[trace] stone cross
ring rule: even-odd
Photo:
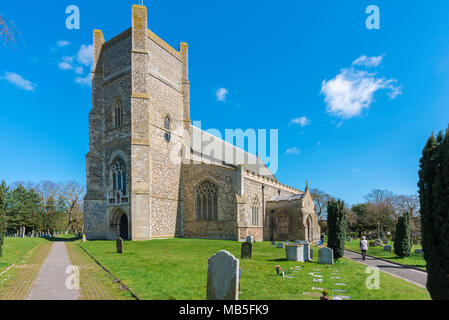
[[[320,249],[318,253],[319,264],[328,264],[333,265],[334,263],[333,251],[331,248],[325,247],[321,249]]]
[[[123,240],[122,238],[118,237],[116,241],[117,253],[123,254],[124,253],[124,249]]]
[[[228,252],[223,250],[211,257],[208,261],[207,290],[207,300],[238,300],[239,290],[239,260],[234,257],[233,255]]]
[[[252,243],[248,242],[244,242],[243,244],[242,242],[241,253],[241,259],[252,259],[253,247]]]

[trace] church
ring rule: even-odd
[[[234,146],[192,125],[190,117],[190,90],[187,43],[181,43],[177,51],[147,28],[147,8],[136,4],[132,8],[132,27],[106,42],[101,30],[94,30],[93,36],[94,58],[92,77],[92,93],[93,105],[89,117],[89,151],[86,157],[87,191],[84,201],[84,231],[88,240],[122,238],[135,241],[181,237],[188,238],[224,239],[241,241],[252,235],[256,241],[298,240],[319,241],[320,230],[313,200],[307,184],[304,192],[280,183],[260,158]]]

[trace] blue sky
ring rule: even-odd
[[[396,0],[346,1],[172,1],[148,0],[149,28],[177,50],[181,41],[189,42],[192,120],[202,120],[202,129],[217,128],[224,134],[225,129],[279,129],[279,169],[276,176],[284,183],[303,189],[307,178],[312,188],[317,187],[350,203],[359,202],[373,188],[388,189],[397,193],[415,193],[417,188],[419,158],[422,148],[431,132],[445,129],[449,121],[449,2],[445,0],[421,1]],[[73,179],[85,183],[85,155],[88,150],[88,113],[91,108],[91,88],[85,80],[89,73],[89,46],[92,42],[92,29],[102,29],[107,40],[131,26],[131,1],[80,0],[64,1],[17,0],[2,2],[0,14],[14,22],[21,35],[16,50],[0,45],[0,122],[1,138],[0,178],[9,182],[48,179],[58,181]],[[66,9],[70,5],[80,6],[81,30],[69,30],[65,27]],[[377,5],[380,10],[380,30],[368,30],[365,25],[367,5]]]

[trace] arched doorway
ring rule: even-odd
[[[120,216],[119,233],[121,238],[127,240],[128,238],[128,219],[126,214],[122,214],[121,218]]]
[[[310,216],[308,216],[306,220],[306,232],[307,240],[310,242],[314,241],[313,240],[313,228],[312,221]]]

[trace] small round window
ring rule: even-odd
[[[171,135],[169,131],[171,130],[171,121],[169,117],[170,116],[166,116],[164,120],[164,129],[167,131],[164,133],[164,137],[167,142],[170,142],[171,138]]]

